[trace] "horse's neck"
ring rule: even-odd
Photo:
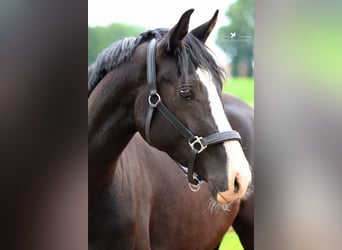
[[[109,172],[113,172],[117,161],[121,153],[132,137],[136,130],[134,119],[134,108],[135,98],[134,93],[135,87],[128,77],[124,83],[119,77],[121,72],[112,71],[101,81],[90,97],[88,103],[88,151],[89,159],[88,163],[89,171],[89,188],[94,189],[99,188],[104,181]]]

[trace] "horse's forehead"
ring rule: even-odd
[[[158,74],[160,74],[168,78],[180,78],[185,76],[183,75],[186,75],[188,80],[194,80],[198,81],[199,79],[197,72],[198,67],[196,67],[189,59],[186,63],[182,64],[178,62],[176,58],[170,58],[166,57],[159,60],[157,60],[157,68]]]

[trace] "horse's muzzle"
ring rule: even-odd
[[[246,183],[246,180],[241,180],[237,175],[230,184],[228,190],[222,192],[218,192],[216,196],[217,202],[221,204],[225,204],[229,202],[233,202],[238,200],[243,199],[246,194],[250,180],[246,179],[248,180]]]

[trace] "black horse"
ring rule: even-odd
[[[193,172],[208,183],[206,191],[207,199],[211,197],[214,206],[230,207],[231,211],[226,220],[234,220],[241,199],[245,199],[251,183],[251,171],[240,143],[241,138],[238,132],[234,131],[224,112],[221,96],[222,82],[222,72],[207,49],[204,43],[216,22],[217,12],[211,20],[188,33],[188,23],[193,9],[183,14],[178,23],[171,30],[159,29],[146,32],[133,39],[124,39],[103,52],[89,69],[88,129],[89,151],[89,244],[96,249],[171,249],[178,246],[163,245],[162,239],[169,237],[166,230],[163,238],[155,237],[156,232],[161,233],[160,216],[148,209],[163,211],[165,215],[172,214],[167,203],[158,203],[162,206],[155,207],[156,203],[153,197],[165,197],[159,201],[166,200],[171,193],[156,184],[152,189],[153,183],[147,184],[149,179],[143,178],[133,181],[133,173],[138,170],[148,172],[148,167],[138,168],[148,162],[141,153],[130,154],[127,165],[123,160],[118,161],[121,154],[137,130],[150,145],[168,154],[174,161],[188,168],[188,181],[194,188],[200,184],[193,177]],[[159,171],[153,171],[149,173],[156,181],[165,167],[158,164]],[[191,218],[192,210],[182,209],[186,218]],[[183,225],[191,225],[191,219],[177,222]],[[142,208],[146,217],[141,217],[135,212]],[[171,227],[170,232],[183,234]],[[169,161],[176,164],[165,156],[164,162]],[[185,196],[183,192],[183,200],[192,196]],[[203,208],[203,201],[197,204]],[[179,169],[175,169],[173,173],[179,173]],[[207,249],[201,245],[198,249]],[[184,249],[181,244],[177,249]],[[136,170],[130,168],[137,165]],[[176,179],[184,182],[183,178]],[[172,183],[176,186],[181,183]],[[177,197],[182,195],[174,193]]]

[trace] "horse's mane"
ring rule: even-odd
[[[143,43],[155,38],[159,40],[169,31],[166,29],[156,29],[154,30],[150,30],[140,34],[135,38],[125,38],[112,44],[102,52],[88,69],[88,98],[100,81],[104,78],[106,74],[120,65],[130,60],[131,59],[136,48]],[[221,83],[223,78],[223,70],[217,64],[205,45],[194,37],[194,36],[189,32],[183,40],[183,46],[174,51],[178,62],[179,74],[186,79],[188,72],[189,58],[195,67],[200,67],[209,71],[213,76],[216,79]]]
[[[136,48],[141,44],[153,38],[159,38],[168,31],[165,29],[158,29],[145,32],[141,34],[135,38],[130,37],[116,42],[111,45],[104,50],[97,58],[93,64],[88,68],[88,97],[97,85],[104,77],[107,73],[114,69],[123,63],[131,59]]]

